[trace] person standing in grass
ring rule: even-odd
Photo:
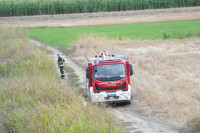
[[[64,64],[65,60],[61,57],[59,56],[61,55],[57,54],[58,59],[57,63],[58,61],[58,67],[60,68],[61,78],[65,78],[64,69]]]

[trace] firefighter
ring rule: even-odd
[[[59,56],[61,55],[57,54],[58,59],[57,63],[58,61],[58,67],[60,68],[61,78],[65,78],[64,69],[64,64],[65,60],[61,57]]]

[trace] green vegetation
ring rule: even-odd
[[[125,38],[131,39],[144,40],[165,39],[180,39],[192,37],[200,37],[200,21],[180,21],[178,22],[170,22],[148,23],[132,24],[120,25],[98,26],[84,27],[62,28],[63,27],[55,28],[33,28],[28,30],[30,36],[35,39],[46,42],[47,43],[53,46],[61,49],[65,47],[67,47],[71,44],[76,42],[79,38],[88,35],[92,35],[105,36],[109,38],[116,39],[116,38],[121,39],[127,39]]]
[[[117,11],[134,10],[151,9],[166,8],[179,7],[198,6],[200,5],[200,1],[198,0],[1,0],[0,3],[0,16],[12,16],[31,15],[52,14],[56,14],[75,13],[102,12]]]
[[[76,89],[79,85],[79,83],[77,83],[78,79],[78,77],[75,73],[74,69],[70,67],[69,67],[68,63],[66,67],[66,64],[64,68],[65,70],[65,71],[68,75],[67,74],[68,77],[67,82],[68,80],[68,84],[69,84],[71,88]]]
[[[62,85],[58,76],[54,62],[50,60],[46,53],[48,51],[42,51],[37,47],[29,43],[26,31],[22,31],[21,29],[6,29],[0,28],[0,120],[0,132],[14,132],[18,133],[27,132],[34,132],[38,133],[43,132],[51,133],[60,132],[85,133],[98,132],[123,132],[120,127],[116,127],[115,123],[110,115],[106,112],[104,108],[93,105],[83,105],[83,98],[74,92],[70,91],[68,87]]]

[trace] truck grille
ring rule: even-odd
[[[115,87],[107,88],[103,88],[95,84],[95,86],[98,91],[105,90],[112,90],[121,89],[125,89],[126,85],[126,81],[125,83],[120,86],[121,87]]]
[[[114,96],[113,99],[119,99],[119,96]],[[110,97],[106,97],[103,99],[107,100],[110,100]]]

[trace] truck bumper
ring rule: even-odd
[[[128,91],[119,91],[105,92],[95,93],[94,94],[93,89],[91,86],[90,90],[90,93],[91,101],[95,103],[96,102],[130,102],[131,98],[131,89],[129,84],[128,87]]]

